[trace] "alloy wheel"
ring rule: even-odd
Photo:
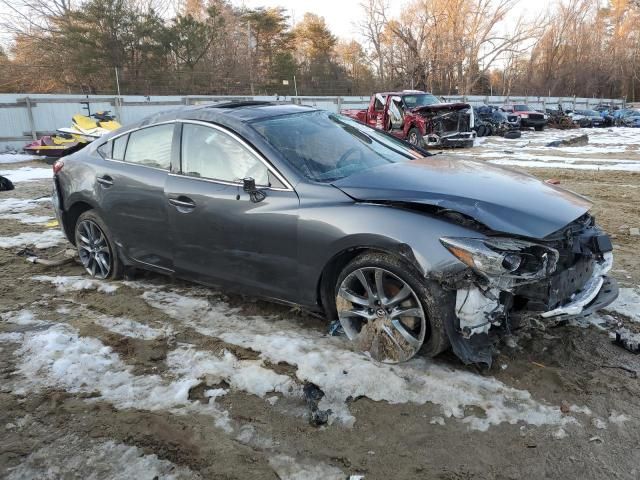
[[[111,251],[105,235],[101,228],[94,222],[88,219],[80,222],[76,228],[76,242],[81,262],[88,273],[95,278],[104,279],[108,277],[111,271]]]
[[[341,324],[348,338],[357,344],[359,349],[378,361],[389,363],[395,363],[405,361],[413,357],[420,349],[424,341],[427,327],[426,317],[418,296],[408,284],[390,271],[376,267],[367,267],[357,269],[344,278],[338,289],[336,300],[337,313]]]

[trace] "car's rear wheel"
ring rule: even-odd
[[[119,259],[108,229],[100,217],[94,211],[90,210],[81,214],[76,223],[75,230],[75,235],[76,245],[81,262],[86,271],[94,278],[103,279],[115,279],[120,277],[123,269],[122,263]]]
[[[442,323],[442,316],[438,309],[438,303],[434,295],[433,287],[424,281],[403,261],[391,255],[380,253],[367,253],[357,257],[346,266],[337,279],[335,295],[337,315],[348,338],[356,344],[357,348],[380,362],[395,363],[408,360],[421,351],[429,356],[434,356],[449,348],[448,339]]]

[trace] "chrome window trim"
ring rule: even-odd
[[[96,152],[100,148],[107,143],[112,142],[117,139],[133,132],[143,130],[143,129],[167,124],[173,124],[177,123],[176,120],[172,120],[168,121],[165,121],[139,127],[132,128],[126,131],[117,134],[110,138],[103,144],[96,148]],[[141,167],[146,168],[152,169],[164,172],[171,173],[171,163],[168,169],[154,167],[138,163],[132,162],[128,162],[124,160],[120,160],[107,157],[103,157],[100,155],[103,159],[107,161],[129,165],[133,165]],[[113,145],[112,147],[112,153],[113,151]]]
[[[202,121],[185,119],[179,119],[175,122],[186,124],[191,124],[198,125],[214,129],[228,135],[232,138],[237,141],[245,148],[265,166],[269,172],[273,174],[286,188],[264,186],[259,186],[262,188],[277,191],[295,191],[291,185],[282,174],[275,169],[264,157],[241,137],[230,130],[212,123]],[[180,173],[171,173],[171,175],[200,180],[227,185],[236,186],[243,184],[240,182],[233,182],[215,179],[190,176]]]

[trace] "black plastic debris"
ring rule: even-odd
[[[344,331],[342,326],[339,320],[334,320],[334,321],[330,323],[328,331],[329,335],[334,336],[344,335]]]
[[[310,382],[305,382],[303,389],[303,395],[309,409],[310,413],[309,423],[313,426],[320,426],[325,424],[328,422],[329,416],[332,413],[331,409],[323,410],[319,409],[318,405],[325,394],[318,386]]]
[[[0,176],[0,191],[9,191],[14,190],[14,186],[12,182],[7,178],[2,176]]]
[[[615,336],[614,343],[631,352],[631,353],[638,354],[640,353],[640,334],[632,332],[626,328],[620,328],[615,331]]]

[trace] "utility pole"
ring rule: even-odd
[[[253,68],[251,37],[251,25],[249,20],[247,27],[248,27],[247,34],[248,38],[247,40],[249,64],[249,73],[250,87],[251,95],[254,96],[255,94],[254,90],[253,77]]]

